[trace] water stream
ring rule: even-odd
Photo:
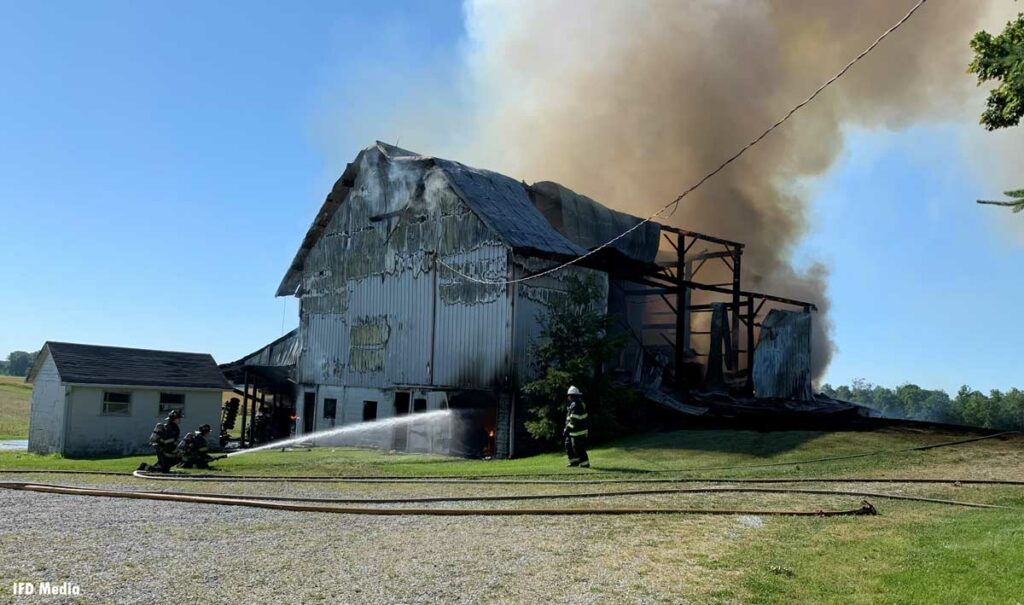
[[[376,421],[363,422],[336,427],[273,442],[256,447],[229,453],[229,457],[271,449],[276,449],[299,443],[327,438],[333,438],[339,441],[346,437],[355,438],[362,436],[371,436],[376,432],[401,427],[428,425],[445,421],[451,416],[451,412],[446,409],[429,412],[409,414]]]

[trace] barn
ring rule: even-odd
[[[452,423],[434,435],[399,429],[384,435],[376,446],[399,450],[510,457],[523,452],[528,440],[523,425],[526,413],[517,393],[534,375],[533,352],[552,301],[564,296],[572,279],[592,279],[602,292],[600,307],[617,317],[628,344],[612,370],[642,388],[654,401],[679,411],[704,413],[708,408],[681,403],[678,393],[699,388],[753,392],[755,333],[763,313],[806,315],[814,305],[740,289],[743,244],[659,224],[612,210],[553,181],[528,184],[504,175],[378,143],[362,150],[344,171],[325,200],[281,282],[276,295],[299,298],[299,328],[222,369],[243,393],[242,423],[255,426],[257,405],[266,414],[269,406],[287,408],[300,435],[326,428],[441,409],[452,410]],[[792,367],[784,383],[810,390],[809,367]],[[701,271],[719,283],[701,283],[696,274]],[[727,267],[714,275],[708,261]],[[572,259],[572,265],[550,273],[545,272]]]
[[[174,408],[184,412],[182,426],[185,430],[210,423],[216,435],[219,431],[223,393],[231,388],[210,354],[174,352],[57,342],[44,344],[26,380],[33,384],[28,445],[29,451],[43,454],[54,453],[72,457],[149,453],[148,437],[155,424]]]

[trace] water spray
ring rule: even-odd
[[[264,450],[281,448],[295,444],[322,438],[342,436],[357,436],[363,433],[370,433],[374,431],[400,427],[427,422],[435,422],[445,420],[451,416],[450,410],[445,409],[430,412],[409,414],[376,421],[362,422],[323,430],[269,443],[257,447],[231,452],[226,456],[230,457]]]

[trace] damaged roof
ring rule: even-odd
[[[344,201],[355,182],[363,153],[379,153],[389,161],[417,161],[428,162],[442,171],[452,188],[474,213],[510,247],[523,254],[560,259],[577,258],[587,253],[588,247],[595,246],[622,232],[621,226],[631,227],[642,219],[613,211],[588,198],[578,195],[559,185],[556,193],[551,188],[552,183],[538,183],[531,187],[522,182],[496,172],[470,167],[454,161],[422,155],[378,141],[376,145],[363,150],[346,168],[325,201],[277,291],[278,296],[294,295],[299,284],[306,257],[326,229],[335,211]],[[614,249],[635,261],[653,262],[661,227],[654,223],[649,224],[615,243]],[[575,221],[563,219],[565,214],[588,209],[587,216]],[[557,207],[553,209],[550,199],[553,193],[558,200]],[[580,227],[580,219],[589,223],[592,229]],[[556,214],[560,215],[555,223],[551,222]]]
[[[47,341],[27,379],[33,381],[47,353],[53,358],[62,382],[76,384],[113,385],[220,389],[228,390],[232,388],[210,354],[163,351]]]

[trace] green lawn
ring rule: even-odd
[[[607,539],[622,544],[622,557],[629,557],[643,537],[667,532],[695,538],[671,541],[659,551],[660,563],[673,562],[701,570],[701,578],[680,584],[680,599],[694,602],[755,603],[1024,603],[1024,488],[945,485],[866,485],[846,486],[869,491],[900,493],[999,504],[1015,510],[981,510],[873,498],[881,514],[875,517],[819,518],[764,517],[753,529],[743,527],[737,519],[723,535],[718,522],[705,517],[637,517],[624,529],[611,530]],[[565,469],[563,455],[549,454],[511,461],[479,461],[334,448],[299,451],[267,451],[233,457],[217,463],[217,473],[269,475],[477,475],[567,473],[583,478],[643,477],[656,470],[659,477],[812,477],[989,478],[1024,479],[1024,436],[1016,435],[952,447],[822,462],[805,462],[812,459],[868,451],[897,449],[958,439],[964,436],[904,430],[865,432],[799,432],[703,431],[693,430],[634,437],[592,451],[593,470]],[[51,468],[130,471],[148,457],[74,460],[20,453],[0,453],[0,475],[4,468]],[[716,500],[720,505],[759,508],[813,508],[822,498],[739,494]],[[803,463],[772,467],[750,465],[799,461]],[[713,466],[747,466],[725,470],[698,470]],[[859,498],[832,499],[853,506]],[[508,490],[523,491],[536,488],[509,485]],[[631,486],[603,486],[613,491]],[[801,486],[839,488],[829,484]]]
[[[32,391],[30,384],[25,383],[23,378],[7,376],[0,376],[0,439],[22,439],[28,437],[29,411]]]

